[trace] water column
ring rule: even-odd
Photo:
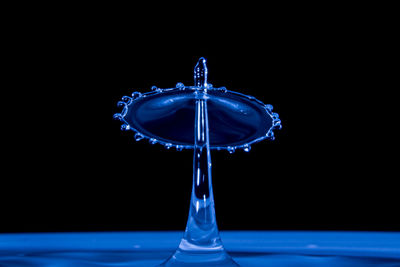
[[[180,248],[185,250],[189,249],[208,250],[224,250],[219,236],[215,213],[212,185],[211,162],[211,157],[209,145],[209,132],[207,102],[207,68],[205,59],[201,58],[195,68],[194,76],[196,91],[196,103],[194,143],[193,176],[193,183],[190,207],[189,216],[184,237],[181,243]]]
[[[196,266],[209,266],[238,266],[226,252],[221,241],[216,221],[212,184],[211,163],[211,157],[209,139],[209,129],[207,103],[207,91],[208,87],[207,80],[208,69],[204,58],[201,57],[194,70],[195,90],[195,107],[194,148],[193,171],[193,181],[189,215],[186,230],[178,249],[172,257],[164,263],[164,266],[183,266],[187,265]]]

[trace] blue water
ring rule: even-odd
[[[240,266],[306,266],[310,267],[319,266],[396,266],[400,267],[400,233],[354,232],[306,232],[288,231],[282,232],[252,231],[221,232],[221,236],[225,246],[231,255]],[[178,245],[182,236],[181,232],[139,232],[135,233],[76,233],[54,234],[0,234],[0,267],[62,267],[73,266],[78,267],[101,266],[154,266],[161,263],[173,253]]]

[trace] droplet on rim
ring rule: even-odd
[[[176,84],[176,88],[180,89],[184,89],[184,87],[185,87],[183,83],[180,82]]]
[[[230,147],[230,145],[227,149],[230,154],[234,153],[235,152],[235,148],[234,147]]]
[[[269,130],[271,131],[268,131],[267,135],[266,133],[267,138],[270,138],[268,139],[274,140],[275,139],[273,131]]]
[[[150,144],[156,144],[157,143],[157,139],[153,138],[152,137],[149,141]]]
[[[164,145],[166,149],[170,149],[173,145],[170,143],[168,143]]]
[[[275,113],[272,113],[272,116],[274,120],[278,120],[279,118],[279,114]]]
[[[125,102],[121,101],[120,100],[117,104],[118,107],[122,107],[127,105]]]
[[[117,120],[121,120],[122,119],[122,115],[119,113],[117,113],[113,115],[113,118]]]
[[[132,98],[135,99],[141,97],[142,94],[139,92],[133,92],[132,94]]]
[[[127,96],[123,96],[122,99],[122,101],[127,102],[129,102],[133,99],[131,97]]]
[[[124,130],[125,131],[130,129],[130,126],[126,124],[122,124],[124,125],[121,125],[121,130]]]
[[[245,153],[246,152],[250,152],[251,148],[251,146],[249,145],[245,145],[244,148]]]
[[[277,119],[276,119],[274,120],[273,121],[273,127],[277,129],[282,129],[281,120]]]
[[[269,110],[270,111],[274,110],[273,109],[273,106],[269,104],[267,104],[266,106],[265,104],[265,109]]]
[[[135,140],[138,141],[142,140],[144,137],[142,134],[138,133],[136,133],[135,136]]]
[[[182,151],[183,150],[183,146],[181,145],[176,145],[176,150],[178,151]]]

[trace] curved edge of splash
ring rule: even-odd
[[[121,100],[117,104],[118,107],[122,107],[122,112],[114,114],[113,118],[122,122],[121,130],[126,131],[133,131],[135,141],[147,140],[151,145],[158,144],[163,146],[167,149],[171,149],[173,146],[177,151],[181,151],[184,149],[193,149],[194,145],[184,145],[177,143],[165,142],[165,141],[153,138],[141,132],[130,125],[125,119],[130,105],[139,100],[146,97],[172,91],[195,90],[196,87],[192,86],[186,86],[182,83],[177,83],[175,88],[160,89],[155,86],[151,87],[151,91],[144,93],[134,91],[131,96],[123,96]],[[246,152],[251,151],[251,145],[266,140],[275,140],[275,135],[274,131],[282,129],[282,123],[277,112],[273,112],[273,106],[269,104],[265,104],[261,101],[252,96],[233,91],[229,91],[224,87],[214,88],[212,84],[208,84],[208,90],[217,90],[224,93],[228,92],[234,94],[244,97],[264,107],[265,112],[272,118],[272,125],[265,135],[250,142],[244,144],[233,146],[210,146],[210,149],[217,150],[225,150],[232,154],[237,150],[241,149]]]

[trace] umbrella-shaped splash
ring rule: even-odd
[[[239,149],[249,152],[252,144],[266,139],[274,140],[274,130],[282,127],[278,114],[273,112],[273,106],[265,104],[251,96],[228,90],[224,87],[214,88],[207,80],[208,71],[205,58],[200,58],[194,70],[194,86],[188,86],[178,83],[175,88],[161,89],[153,86],[151,91],[145,93],[135,92],[130,96],[126,96],[117,104],[123,108],[122,113],[118,113],[113,116],[122,122],[122,129],[135,131],[135,140],[148,139],[151,144],[159,143],[169,149],[174,147],[178,150],[187,149],[194,149],[193,174],[193,183],[188,222],[185,233],[178,248],[174,254],[160,266],[238,266],[225,250],[219,236],[214,207],[211,173],[211,149],[226,150],[232,153]]]

